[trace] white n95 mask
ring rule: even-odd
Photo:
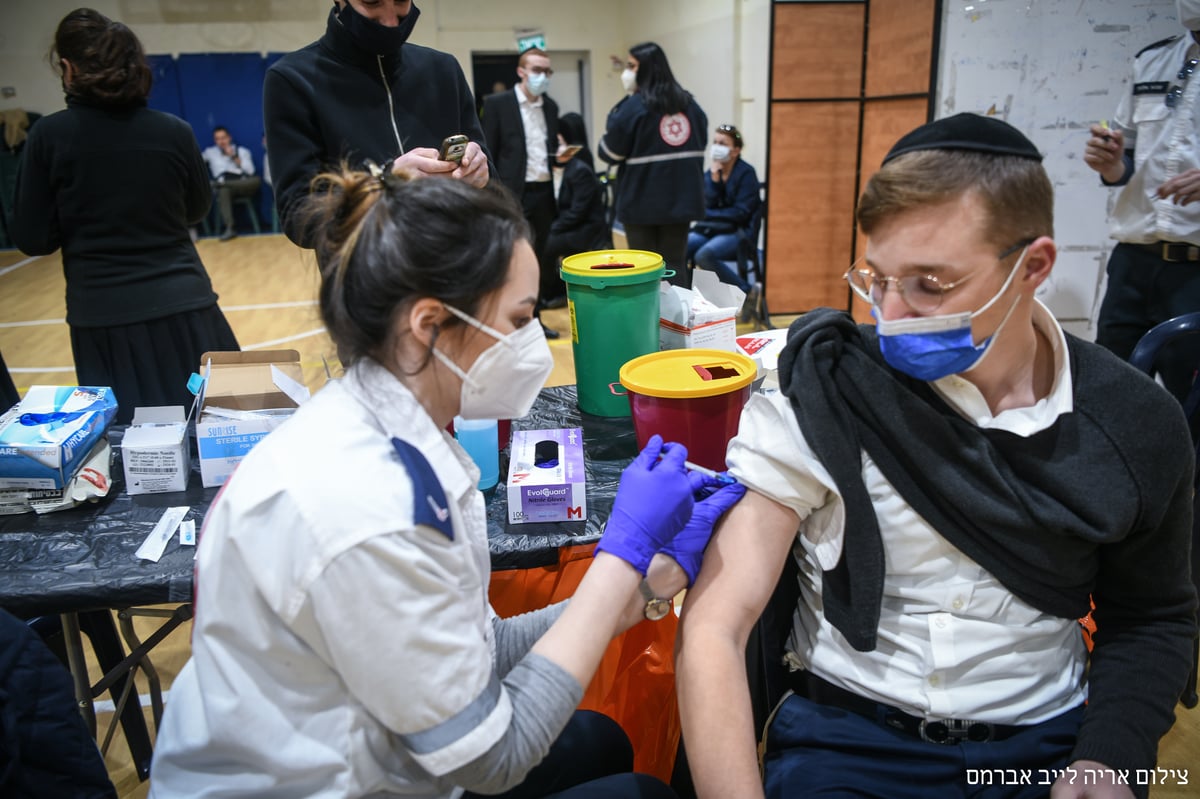
[[[448,311],[470,325],[496,339],[495,343],[482,352],[465,372],[435,346],[432,354],[462,380],[459,415],[465,419],[517,419],[527,415],[553,368],[554,362],[541,325],[536,318],[507,336],[473,317],[449,305],[444,305]]]
[[[637,88],[637,84],[636,71],[627,68],[620,75],[623,88],[627,93],[633,93]]]

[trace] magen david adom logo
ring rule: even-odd
[[[685,114],[681,113],[663,116],[660,122],[659,129],[662,140],[670,146],[675,147],[681,146],[689,140],[691,131],[690,121]]]

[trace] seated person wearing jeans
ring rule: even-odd
[[[750,291],[749,283],[723,262],[736,259],[739,231],[747,227],[760,205],[759,183],[755,169],[740,158],[743,142],[741,133],[733,125],[720,125],[716,130],[710,152],[712,160],[711,166],[705,177],[705,218],[692,226],[687,240],[687,260],[698,268],[716,272],[723,282],[736,285],[746,292]]]
[[[857,206],[859,228],[867,238],[866,257],[845,275],[853,291],[872,305],[876,325],[858,325],[842,310],[814,309],[793,323],[779,361],[779,394],[751,396],[727,452],[728,471],[750,490],[715,532],[682,612],[676,667],[684,741],[698,797],[1034,797],[1111,799],[1146,795],[1145,770],[1152,769],[1190,668],[1197,599],[1187,564],[1191,537],[1193,452],[1180,404],[1153,381],[1102,347],[1067,334],[1036,295],[1054,267],[1053,190],[1038,150],[1020,131],[993,117],[961,114],[922,126],[900,139],[871,178]],[[760,780],[745,657],[747,640],[790,558],[794,566],[786,652],[789,688],[768,725]],[[1087,611],[1095,601],[1094,649],[1088,652],[1078,621]]]
[[[253,197],[259,189],[261,181],[255,174],[255,169],[251,155],[247,148],[235,145],[227,128],[218,125],[213,131],[214,145],[205,149],[202,154],[209,167],[213,180],[213,187],[217,195],[219,210],[224,228],[220,238],[223,242],[237,236],[233,222],[233,198],[238,197]]]

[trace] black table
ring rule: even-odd
[[[194,548],[180,546],[175,535],[156,564],[134,556],[167,507],[188,505],[198,531],[218,488],[202,488],[195,453],[187,491],[133,496],[124,493],[124,476],[118,448],[114,446],[111,493],[99,502],[45,515],[0,516],[0,606],[23,619],[61,617],[67,658],[76,679],[77,693],[86,716],[93,698],[109,689],[115,702],[140,776],[149,775],[150,745],[139,703],[121,704],[133,685],[128,672],[135,667],[148,669],[157,718],[161,711],[156,677],[145,656],[151,648],[177,625],[190,618]],[[596,542],[610,511],[621,471],[638,452],[630,418],[593,417],[578,410],[574,385],[543,389],[530,415],[513,422],[514,429],[584,428],[588,514],[586,521],[512,525],[507,523],[507,504],[503,484],[486,492],[492,570],[536,568],[556,564],[560,547]],[[178,610],[151,612],[166,617],[166,623],[143,643],[133,638],[127,610],[141,605],[180,604]],[[88,685],[79,632],[88,633],[106,676],[95,686]],[[110,610],[118,610],[131,652],[127,654],[116,635]],[[501,476],[507,475],[507,448],[500,458]],[[114,428],[108,435],[115,446],[124,431]]]
[[[182,547],[175,536],[157,564],[139,559],[134,555],[168,506],[187,505],[199,531],[205,513],[219,489],[202,487],[195,457],[187,491],[130,496],[124,492],[124,477],[118,447],[114,445],[111,492],[99,502],[41,516],[30,514],[0,516],[0,606],[23,618],[43,615],[158,604],[184,603],[191,600],[194,547]],[[494,570],[538,567],[555,563],[559,547],[596,542],[608,516],[621,471],[638,452],[630,418],[595,417],[578,410],[574,385],[543,389],[530,415],[513,423],[514,430],[583,427],[587,478],[588,517],[584,521],[508,525],[506,496],[502,484],[486,492],[491,557]],[[501,476],[508,474],[507,448],[500,458]],[[110,440],[117,445],[123,430],[110,430]]]

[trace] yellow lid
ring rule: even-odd
[[[751,384],[756,376],[756,364],[746,356],[728,351],[711,349],[677,349],[647,354],[628,361],[619,370],[619,382],[628,390],[642,395],[667,398],[688,398],[714,396],[739,390]]]
[[[644,279],[652,273],[664,269],[664,259],[660,254],[648,251],[636,250],[599,250],[575,254],[564,258],[561,265],[562,278],[569,281],[571,277],[600,278],[627,278]]]

